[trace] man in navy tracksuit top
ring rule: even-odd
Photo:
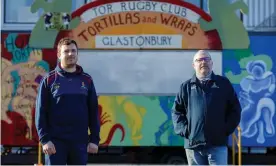
[[[55,70],[51,71],[41,82],[36,103],[36,126],[40,141],[43,146],[43,151],[45,154],[45,159],[46,165],[64,165],[68,164],[79,165],[86,165],[88,156],[87,157],[87,152],[92,153],[97,153],[98,149],[100,128],[98,112],[98,102],[96,93],[92,78],[88,74],[84,73],[82,67],[76,64],[78,59],[78,48],[75,41],[64,37],[58,44],[58,54],[59,62]],[[88,127],[90,130],[91,135],[88,135]]]
[[[172,117],[175,133],[185,138],[184,139],[184,146],[189,165],[227,165],[227,139],[230,134],[234,132],[240,121],[241,107],[236,94],[230,82],[226,77],[215,75],[212,71],[213,63],[211,57],[207,51],[201,50],[195,54],[193,61],[193,66],[195,70],[194,76],[190,79],[181,84],[180,89],[176,97],[172,110]]]

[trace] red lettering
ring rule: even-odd
[[[172,22],[171,21],[171,26],[174,26],[176,29],[177,25],[178,19],[176,16],[174,16]]]
[[[91,36],[95,36],[106,28],[112,27],[113,26],[129,24],[138,24],[140,21],[140,16],[138,12],[133,13],[117,14],[116,14],[101,18],[97,21],[90,23],[89,24],[85,30],[81,31],[78,35],[78,37],[80,37],[86,41],[88,41],[88,38]]]
[[[160,14],[161,22],[163,24],[168,25],[175,28],[182,30],[183,32],[187,32],[189,34],[187,35],[193,36],[195,33],[197,29],[197,27],[195,26],[193,26],[193,24],[189,22],[184,19],[181,19],[177,17],[172,15],[168,16],[164,16],[163,14]]]
[[[96,28],[96,29],[99,33],[101,30],[102,28],[102,30],[105,29],[101,26],[100,22],[95,22],[94,24]]]
[[[125,18],[126,24],[132,23],[132,15],[130,13],[126,13],[126,17]]]
[[[116,26],[120,24],[118,23],[115,15],[112,16],[113,20],[115,26],[116,24]]]
[[[135,14],[134,12],[133,18],[136,18],[136,21],[132,20],[132,24],[138,24],[140,21],[139,13],[137,11]]]
[[[106,20],[108,18],[105,17],[100,19],[103,20],[105,25],[105,28],[109,27],[108,26],[108,24]]]
[[[161,14],[161,23],[164,24],[168,25],[169,23],[169,22],[173,16],[172,15],[168,18],[163,16],[163,14]]]
[[[191,28],[192,24],[191,26],[191,23],[187,23],[187,24],[184,29],[184,33],[187,29]]]
[[[195,33],[197,29],[197,27],[195,26],[193,27],[192,28],[192,33],[191,31],[187,33],[191,36],[193,36]]]
[[[119,24],[122,25],[124,25],[121,14],[118,15],[119,20]]]
[[[85,30],[83,30],[79,35],[78,33],[78,37],[82,36],[84,40],[88,41],[88,38],[83,34],[87,31]]]
[[[185,20],[180,20],[177,27],[179,29],[183,29],[185,25]]]
[[[95,36],[97,33],[94,27],[90,26],[88,28],[88,32],[91,36]],[[95,25],[95,24],[94,23],[94,25]]]

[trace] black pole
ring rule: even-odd
[[[203,0],[200,0],[200,7],[203,11],[204,10],[203,5]]]

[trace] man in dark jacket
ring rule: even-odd
[[[229,80],[223,76],[215,75],[212,70],[213,64],[210,54],[207,51],[201,50],[195,54],[193,61],[193,66],[195,70],[195,74],[192,78],[181,84],[179,92],[176,96],[172,111],[172,118],[175,132],[184,138],[184,146],[189,165],[206,165],[210,164],[227,165],[227,141],[230,134],[234,132],[240,121],[241,107],[236,94]]]
[[[92,153],[98,153],[100,126],[98,112],[98,100],[94,85],[91,76],[84,72],[81,66],[77,65],[78,55],[78,50],[77,43],[73,40],[65,38],[58,42],[58,55],[59,61],[57,67],[42,79],[39,89],[36,105],[35,121],[39,139],[43,146],[43,152],[46,154],[45,159],[46,165],[64,165],[68,164],[79,165],[86,165],[87,161],[87,152]],[[88,127],[90,130],[90,137],[88,134]]]

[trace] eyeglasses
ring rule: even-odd
[[[194,61],[200,63],[204,61],[206,62],[210,62],[211,60],[211,58],[209,57],[201,57],[203,58],[199,58]]]

